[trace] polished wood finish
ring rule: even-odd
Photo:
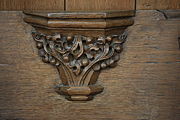
[[[103,86],[96,84],[99,76],[100,71],[105,68],[114,66],[120,58],[120,54],[123,48],[123,44],[125,41],[128,33],[124,32],[126,28],[134,23],[133,17],[135,13],[134,11],[112,11],[110,12],[60,12],[56,13],[28,12],[23,12],[27,15],[25,16],[24,21],[32,25],[36,30],[32,35],[37,44],[37,48],[39,49],[39,54],[42,58],[42,62],[49,63],[57,68],[59,73],[62,84],[57,84],[56,90],[58,93],[66,96],[66,99],[76,101],[83,101],[92,100],[93,96],[103,91]],[[113,29],[119,32],[118,35]],[[110,32],[106,32],[108,28]],[[97,32],[100,29],[101,33]]]
[[[158,10],[165,9],[180,9],[180,0],[136,0],[136,8],[139,10],[155,9],[160,9]]]
[[[135,0],[66,0],[66,10],[69,11],[87,11],[91,10],[89,11],[105,10],[134,10],[135,8]]]
[[[32,26],[24,23],[22,12],[0,12],[0,62],[0,120],[18,120],[78,120],[149,120],[179,120],[180,118],[179,104],[180,98],[180,83],[179,79],[180,63],[180,50],[178,44],[178,30],[179,20],[166,20],[160,12],[154,10],[152,11],[137,11],[134,25],[128,28],[128,38],[124,45],[124,49],[121,55],[121,59],[115,68],[103,70],[100,75],[98,81],[105,88],[102,93],[97,95],[94,100],[86,102],[75,102],[67,101],[63,96],[59,95],[55,92],[53,87],[60,82],[58,73],[56,69],[50,65],[43,63],[38,55],[36,45],[31,35]]]

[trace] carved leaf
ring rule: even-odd
[[[68,68],[77,76],[81,74],[87,74],[85,73],[89,71],[89,69],[93,69],[98,72],[101,68],[105,68],[110,65],[119,60],[119,53],[120,53],[122,49],[122,45],[124,42],[126,38],[127,34],[125,33],[124,33],[120,35],[115,35],[104,37],[94,38],[77,35],[78,36],[64,36],[59,34],[51,35],[47,35],[36,32],[34,32],[33,35],[34,40],[37,42],[37,46],[39,50],[40,55],[43,59],[44,62],[46,62],[50,63],[54,65],[59,65],[59,63],[63,64],[64,65]]]

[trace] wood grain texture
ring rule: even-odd
[[[136,3],[137,10],[144,9],[142,10],[151,9],[180,9],[180,0],[137,0]]]
[[[64,0],[0,0],[0,10],[6,10],[10,11],[17,10],[64,10]]]
[[[158,10],[163,13],[161,14],[164,14],[165,18],[168,19],[180,19],[180,10]]]
[[[105,10],[134,10],[135,8],[135,4],[136,4],[136,8],[139,10],[140,9],[180,9],[180,1],[178,0],[138,0],[135,2],[135,0],[66,0],[66,6],[63,5],[65,5],[64,0],[0,0],[0,10],[6,10],[10,11],[15,10],[52,10],[61,11],[65,9],[69,11],[82,11],[86,10],[90,11]]]
[[[38,56],[36,47],[30,33],[32,28],[23,22],[23,17],[21,12],[0,12],[0,62],[0,119],[5,120],[9,119],[30,120],[113,120],[180,120],[180,77],[179,73],[180,69],[180,52],[178,44],[178,27],[180,24],[178,20],[166,20],[162,14],[156,11],[137,11],[134,26],[129,28],[129,34],[124,50],[121,55],[121,59],[118,63],[118,66],[112,69],[102,71],[98,80],[105,88],[104,92],[96,96],[96,97],[93,101],[85,102],[72,102],[65,100],[63,96],[61,96],[54,92],[54,84],[60,82],[58,74],[55,68],[42,62]]]
[[[25,4],[25,10],[53,10],[60,11],[64,10],[64,0],[24,0],[26,1]]]
[[[64,11],[53,12],[45,11],[27,11],[29,10],[22,12],[27,15],[31,15],[39,17],[44,17],[49,19],[53,19],[57,18],[58,19],[63,19],[61,18],[65,19],[67,18],[78,19],[78,18],[82,19],[86,18],[85,19],[89,18],[93,19],[95,18],[99,19],[108,18],[113,18],[126,17],[130,17],[135,16],[135,11],[133,10],[129,10],[125,11],[127,10],[113,11],[94,11],[96,12],[90,11],[82,11],[74,12],[68,11],[64,12]]]
[[[53,65],[59,71],[59,75],[62,82],[61,86],[58,84],[56,88],[57,93],[64,95],[67,100],[76,101],[88,101],[93,99],[95,95],[102,92],[104,88],[100,85],[96,84],[100,71],[106,68],[113,68],[109,66],[114,66],[120,58],[120,54],[123,49],[123,45],[127,38],[127,34],[125,30],[128,26],[133,25],[134,21],[130,16],[134,16],[132,11],[123,13],[123,11],[117,12],[67,12],[67,11],[62,14],[53,12],[45,15],[39,12],[32,12],[34,13],[24,12],[27,15],[24,19],[25,22],[30,24],[36,31],[32,35],[37,44],[37,49],[39,49],[40,56],[44,62]],[[67,31],[66,35],[61,33],[62,29],[66,30],[73,29],[80,29],[76,33],[80,30],[87,29],[84,33],[88,32],[89,34],[86,36],[80,34],[76,34],[72,31]],[[119,31],[123,32],[119,34],[114,33],[106,35],[106,29],[112,29],[111,32],[113,32],[115,28]],[[91,37],[96,35],[98,30],[103,30],[104,35],[99,34],[95,37]],[[88,16],[91,15],[91,18],[84,19],[84,16]],[[59,31],[52,34],[52,30],[53,30]],[[99,15],[104,18],[99,19]],[[94,32],[96,34],[90,34],[90,33]],[[81,19],[82,14],[85,14]],[[109,13],[112,17],[108,16]],[[117,13],[120,14],[118,17]],[[53,15],[54,19],[51,15]],[[42,30],[38,30],[41,28]]]
[[[0,10],[21,10],[25,9],[25,0],[0,0]]]
[[[31,17],[27,17],[26,16],[25,21],[31,24],[38,24],[38,27],[41,26],[43,27],[44,26],[51,28],[70,28],[91,29],[100,29],[120,27],[132,25],[134,23],[133,19],[125,19],[121,18],[117,19],[118,18],[114,19],[92,19],[94,20],[90,19],[50,19],[48,20],[43,18]]]
[[[66,10],[69,11],[89,11],[106,10],[134,10],[135,8],[135,0],[66,0]]]

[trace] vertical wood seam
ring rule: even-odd
[[[137,10],[137,0],[135,0],[134,10]]]
[[[64,0],[64,11],[66,11],[66,0]]]

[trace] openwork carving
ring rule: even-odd
[[[113,66],[120,58],[120,53],[124,47],[122,46],[125,41],[127,36],[126,32],[120,35],[115,35],[95,38],[78,35],[70,36],[65,36],[59,33],[51,35],[46,35],[41,33],[35,32],[32,33],[32,34],[35,41],[36,41],[37,47],[39,50],[39,54],[42,58],[42,59],[45,63],[49,63],[57,67],[60,73],[60,78],[61,76],[62,83],[61,87],[73,86],[77,87],[78,86],[90,86],[95,84],[97,80],[99,71],[109,66]],[[102,87],[100,91],[94,91],[94,94],[102,91]],[[62,93],[62,91],[59,93],[65,94],[66,92]],[[92,90],[91,92],[88,94],[92,94]]]
[[[120,53],[123,48],[123,44],[126,39],[128,33],[124,32],[127,27],[133,25],[134,21],[132,18],[135,14],[135,11],[131,10],[127,11],[121,10],[123,11],[86,11],[72,12],[68,11],[52,12],[30,11],[24,11],[25,16],[24,21],[29,24],[34,28],[35,32],[31,33],[36,43],[39,50],[39,54],[44,62],[51,64],[56,67],[59,73],[60,78],[61,82],[55,87],[56,92],[65,96],[65,98],[69,100],[80,101],[85,101],[93,99],[93,96],[103,91],[103,87],[97,83],[97,81],[100,71],[108,67],[114,67],[120,58]]]

